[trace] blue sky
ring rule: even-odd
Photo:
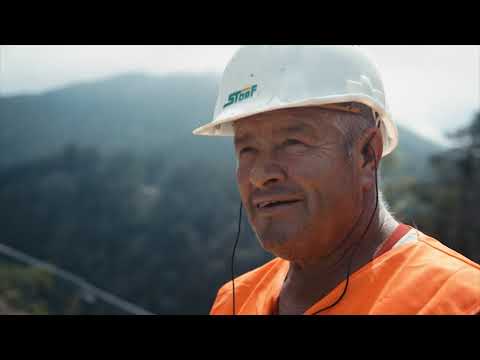
[[[480,51],[478,46],[368,46],[363,46],[372,56],[377,63],[383,76],[387,99],[395,120],[400,123],[437,142],[446,143],[444,133],[467,123],[480,106]],[[89,81],[131,71],[159,74],[174,72],[222,72],[227,62],[239,46],[169,46],[45,46],[0,46],[0,96],[6,96],[19,94],[43,92],[55,88],[82,81]]]

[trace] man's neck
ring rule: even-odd
[[[367,224],[358,224],[361,230],[353,234],[352,238],[345,242],[345,245],[336,250],[328,259],[322,259],[316,263],[304,264],[300,265],[290,261],[290,267],[281,292],[279,307],[280,312],[302,313],[314,303],[325,296],[346,278],[349,265],[351,260],[350,275],[372,260],[375,254],[388,238],[399,224],[384,208],[380,207],[370,227],[363,238],[360,238]]]

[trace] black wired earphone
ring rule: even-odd
[[[378,190],[377,167],[377,163],[375,154],[369,142],[368,145],[373,153],[373,157],[375,165],[375,183],[376,197],[375,206],[371,216],[368,224],[359,240],[353,245],[354,249],[350,258],[347,270],[347,276],[345,286],[340,297],[336,301],[329,305],[313,313],[312,315],[315,315],[321,312],[329,309],[333,307],[339,303],[343,298],[346,293],[348,287],[350,274],[354,256],[359,244],[363,241],[364,237],[365,236],[373,221],[378,205]]]
[[[354,250],[352,253],[347,270],[347,276],[345,286],[339,298],[335,302],[311,314],[314,315],[331,308],[338,304],[343,298],[346,293],[348,287],[350,274],[354,256],[359,244],[361,243],[372,223],[378,206],[378,172],[376,156],[374,151],[370,143],[373,137],[365,147],[364,152],[368,151],[367,145],[369,147],[372,153],[375,167],[375,182],[376,198],[374,210],[366,227],[360,238],[360,240],[353,244]],[[232,314],[236,315],[235,287],[234,274],[234,261],[236,249],[239,239],[241,230],[242,210],[242,203],[240,200],[239,217],[237,235],[232,254],[231,267],[232,291],[232,297],[233,309]],[[348,234],[352,233],[360,218],[363,213],[363,209],[357,220]],[[380,128],[380,122],[378,122],[377,128]]]
[[[237,245],[239,240],[241,228],[242,212],[242,201],[240,201],[239,218],[238,226],[237,235],[232,254],[231,267],[231,274],[233,293],[232,292],[233,308],[233,315],[235,315],[236,314],[235,309],[236,309],[235,296],[235,291],[234,270],[234,259]]]

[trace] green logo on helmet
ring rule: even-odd
[[[223,108],[236,103],[244,100],[252,96],[256,90],[257,89],[257,85],[253,85],[248,87],[241,90],[236,91],[232,93],[228,96],[228,101],[223,106]]]

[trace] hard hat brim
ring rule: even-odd
[[[383,142],[383,148],[382,157],[386,156],[394,150],[398,143],[398,130],[391,118],[390,114],[386,111],[372,98],[363,94],[350,94],[346,95],[323,97],[320,99],[310,99],[293,103],[287,103],[264,107],[247,113],[243,112],[237,115],[229,114],[220,117],[216,120],[199,127],[192,131],[194,135],[211,136],[234,136],[233,122],[262,113],[289,108],[302,107],[309,107],[348,102],[357,102],[368,106],[378,113],[381,121],[381,130]]]

